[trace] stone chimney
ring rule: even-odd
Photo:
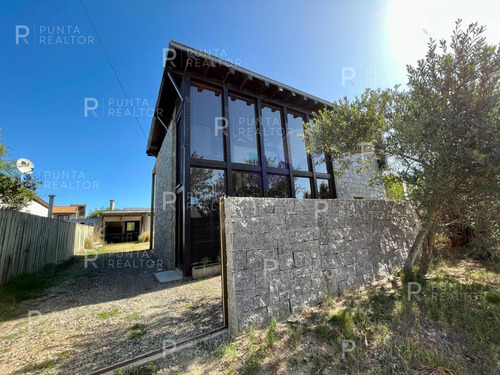
[[[114,200],[110,200],[110,207],[109,205],[110,209],[110,210],[114,210],[114,206],[115,202]]]
[[[51,218],[52,218],[52,214],[54,202],[55,195],[51,194],[49,196],[48,216],[46,217]]]

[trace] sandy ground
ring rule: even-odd
[[[23,302],[24,315],[0,324],[0,374],[83,374],[162,347],[165,341],[168,345],[222,326],[221,287],[220,276],[198,281],[182,281],[161,285],[153,277],[159,265],[151,253],[144,252],[101,255],[94,264],[88,263],[86,268],[82,259],[69,268],[69,276],[57,285],[48,289],[43,297]]]

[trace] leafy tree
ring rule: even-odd
[[[90,211],[88,215],[87,214],[87,218],[99,218],[102,212],[110,209],[111,208],[102,206],[101,208],[96,208]]]
[[[8,209],[17,210],[23,207],[30,201],[36,197],[36,190],[40,184],[38,180],[32,175],[22,175],[17,169],[15,165],[15,161],[8,159],[8,155],[7,148],[3,142],[3,140],[0,136],[0,204],[3,208]]]
[[[498,207],[500,189],[500,47],[487,44],[483,35],[484,29],[475,22],[464,30],[458,20],[449,45],[444,39],[438,43],[431,38],[426,56],[414,66],[407,66],[408,78],[407,88],[382,91],[367,90],[363,95],[350,102],[346,99],[333,104],[333,110],[324,110],[315,115],[314,123],[305,124],[310,149],[314,152],[327,152],[342,159],[344,165],[349,165],[349,154],[357,150],[361,142],[374,142],[378,159],[387,161],[385,168],[375,177],[383,179],[390,177],[392,183],[404,183],[408,188],[406,198],[412,202],[422,222],[422,226],[411,248],[405,264],[405,272],[411,272],[415,262],[421,253],[425,238],[433,238],[435,233],[451,223],[445,219],[447,213],[455,213],[453,221],[472,220],[482,210],[487,210],[489,219],[498,224]]]

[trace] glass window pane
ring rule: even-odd
[[[225,176],[224,171],[220,170],[200,168],[191,168],[191,191],[189,203],[191,222],[191,258],[192,263],[199,263],[203,258],[207,258],[211,261],[216,261],[220,253],[219,212],[219,198],[225,194]]]
[[[264,146],[266,162],[266,165],[273,167],[286,168],[284,148],[284,132],[282,126],[282,119],[281,110],[266,106],[262,106],[262,129],[264,141]]]
[[[224,125],[219,118],[222,118],[222,94],[221,90],[203,88],[192,84],[190,92],[190,99],[191,133],[190,138],[191,156],[195,158],[199,158],[224,161],[223,142],[223,133],[220,128]]]
[[[287,118],[288,122],[288,133],[290,136],[290,140],[291,154],[293,169],[300,170],[308,170],[307,156],[305,143],[303,137],[304,133],[303,124],[303,117],[288,112]]]
[[[331,199],[333,198],[331,194],[329,180],[325,179],[317,179],[318,195],[319,199]]]
[[[229,119],[231,139],[231,156],[232,162],[248,164],[258,164],[257,140],[257,136],[255,114],[255,104],[251,101],[229,94]]]
[[[314,162],[314,166],[316,173],[328,173],[327,168],[325,157],[322,155],[318,155],[320,156],[316,156],[313,158]]]
[[[279,198],[285,198],[290,197],[290,190],[289,177],[287,176],[267,174],[268,193],[268,197]]]
[[[260,174],[256,173],[241,172],[237,172],[233,171],[232,177],[233,195],[243,197],[261,197],[262,195],[261,181]]]
[[[298,198],[312,198],[311,180],[310,178],[300,177],[295,177],[294,179],[295,197]]]

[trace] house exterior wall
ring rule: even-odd
[[[366,157],[366,154],[354,154],[352,157],[353,163],[347,171],[340,177],[335,176],[335,181],[337,194],[337,198],[342,199],[352,199],[356,197],[361,197],[365,199],[386,199],[385,188],[380,182],[372,185],[368,185],[372,177],[378,170],[378,166],[375,160],[368,164],[360,162],[360,158]],[[358,174],[357,170],[363,167],[368,167],[368,169]],[[338,163],[334,162],[334,169],[339,167]]]
[[[403,265],[404,261],[419,228],[419,223],[415,213],[410,206],[391,201],[379,200],[318,200],[283,198],[244,198],[228,197],[224,201],[229,328],[234,335],[254,325],[266,325],[272,317],[281,319],[298,312],[304,307],[319,304],[327,294],[336,295],[346,288],[359,286],[375,278],[389,273],[395,268]]]
[[[20,208],[20,212],[23,212],[38,216],[44,217],[48,217],[48,208],[35,201],[30,201],[26,206],[21,209]]]
[[[151,221],[151,215],[149,214],[145,215],[144,214],[143,226],[142,231],[149,232],[151,228],[150,229]]]
[[[175,162],[176,158],[175,141],[176,137],[175,122],[172,121],[166,134],[156,160],[155,204],[154,231],[154,251],[161,258],[166,269],[171,269],[175,267],[175,203],[173,200],[173,193],[175,193]]]

